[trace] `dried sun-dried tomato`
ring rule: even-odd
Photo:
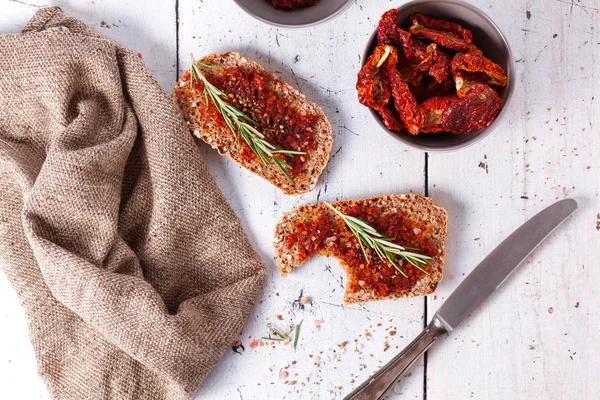
[[[469,89],[477,83],[485,83],[491,85],[502,87],[506,86],[507,82],[507,77],[502,67],[483,56],[479,54],[473,54],[457,53],[452,61],[451,66],[452,73],[453,73],[458,95],[462,97],[467,93]]]
[[[429,76],[425,76],[417,85],[414,85],[409,82],[409,86],[411,91],[417,100],[417,101],[422,102],[426,100],[431,97],[437,97],[445,95],[451,92],[454,86],[453,82],[449,80],[439,83],[434,79]]]
[[[464,29],[458,24],[448,21],[419,14],[413,14],[410,18],[412,24],[409,31],[412,35],[429,39],[444,47],[457,51],[468,51],[472,45],[472,31]]]
[[[434,48],[433,57],[433,61],[429,70],[429,75],[433,77],[438,83],[442,83],[451,79],[451,69],[452,55],[442,49]],[[430,45],[434,47],[434,44]]]
[[[399,27],[397,23],[398,15],[398,9],[391,9],[382,15],[378,25],[378,46],[389,45],[395,46],[399,50],[401,49],[406,58],[411,61],[415,56],[411,37],[409,33]]]
[[[368,60],[359,73],[356,88],[358,92],[359,102],[368,107],[378,110],[382,108],[389,103],[391,93],[389,79],[390,72],[395,70],[396,65],[398,61],[397,52],[395,48],[391,46],[378,46]]]
[[[502,107],[502,101],[497,92],[487,85],[477,84],[461,99],[448,105],[442,114],[441,121],[443,130],[451,132],[455,134],[465,134],[488,126],[496,117]]]
[[[445,109],[451,104],[459,100],[459,97],[454,94],[437,97],[432,97],[423,102],[420,107],[424,117],[423,125],[420,132],[429,133],[438,133],[446,131],[442,126],[442,115]]]
[[[317,5],[317,0],[266,0],[276,8],[286,10],[293,10]]]
[[[403,81],[399,72],[396,70],[390,74],[393,102],[394,100],[394,105],[407,131],[413,135],[417,135],[421,129],[423,122],[423,116],[418,103],[414,96],[411,92],[407,83]]]
[[[400,132],[405,127],[402,123],[398,118],[390,105],[386,105],[386,106],[379,110],[378,111],[382,118],[384,124],[389,130]]]

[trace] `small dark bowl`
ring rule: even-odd
[[[342,13],[353,4],[353,0],[320,0],[317,6],[290,11],[276,9],[265,0],[233,0],[236,4],[251,16],[260,21],[277,27],[288,28],[305,28],[315,26],[324,23],[333,19]]]
[[[371,114],[381,129],[385,131],[403,143],[417,149],[430,152],[441,152],[461,149],[480,141],[491,133],[498,125],[505,114],[511,98],[515,83],[515,66],[511,50],[503,34],[490,18],[480,10],[471,4],[458,0],[418,0],[407,3],[399,8],[398,22],[400,27],[407,29],[410,25],[409,16],[416,13],[447,19],[459,23],[465,28],[472,30],[474,43],[482,50],[484,55],[504,68],[509,81],[504,88],[500,88],[498,92],[503,102],[503,108],[493,122],[487,127],[472,132],[468,134],[456,135],[449,133],[412,135],[405,131],[395,132],[390,130],[385,127],[377,111],[370,109]],[[363,56],[363,66],[373,52],[377,44],[377,30],[370,38]]]

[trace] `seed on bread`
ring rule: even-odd
[[[360,219],[400,246],[413,248],[415,252],[431,257],[430,263],[425,267],[426,271],[422,271],[405,260],[401,260],[400,266],[406,277],[387,261],[379,258],[375,252],[361,247],[361,243],[335,212],[325,205],[307,205],[299,207],[285,214],[278,223],[273,241],[281,275],[285,276],[301,265],[314,254],[338,258],[347,275],[346,289],[343,300],[347,303],[354,303],[374,300],[421,296],[432,293],[443,276],[445,249],[445,242],[447,234],[447,215],[445,210],[434,205],[432,199],[410,194],[383,196],[351,201],[342,201],[332,204],[336,209]]]

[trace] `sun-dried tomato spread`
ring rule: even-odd
[[[288,250],[297,244],[299,256],[302,261],[307,259],[315,253],[332,254],[341,261],[348,274],[348,292],[355,293],[361,289],[369,290],[378,296],[386,296],[390,293],[404,290],[413,286],[425,274],[407,262],[402,262],[400,268],[409,277],[404,277],[396,268],[387,261],[379,258],[375,251],[365,248],[369,259],[366,260],[357,238],[346,226],[343,221],[323,204],[316,209],[314,217],[309,221],[297,223],[292,230],[296,233],[287,235],[284,240]],[[379,208],[363,205],[354,205],[350,207],[338,208],[342,213],[358,218],[371,226],[391,241],[401,246],[417,249],[412,251],[433,257],[439,255],[439,250],[432,248],[424,225],[410,221],[402,211],[383,211]]]
[[[289,10],[293,10],[317,5],[317,0],[267,0],[270,4],[279,9]]]
[[[313,129],[319,117],[300,110],[290,104],[290,99],[277,94],[270,86],[271,78],[264,73],[251,68],[236,67],[211,70],[211,74],[207,74],[207,80],[228,95],[227,102],[241,111],[251,118],[258,124],[257,129],[265,135],[266,141],[285,150],[309,152],[317,147]],[[292,176],[297,175],[306,161],[308,155],[297,155],[284,160],[293,168],[290,172]],[[205,111],[223,127],[227,127],[226,122],[212,103]],[[241,140],[243,148],[242,157],[251,160],[258,156]],[[196,86],[196,90],[203,91],[203,85],[200,81]]]

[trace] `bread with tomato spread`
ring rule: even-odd
[[[204,97],[201,87],[190,84],[191,76],[189,70],[184,73],[174,88],[173,98],[181,111],[191,133],[211,146],[221,154],[229,157],[251,171],[267,180],[287,194],[292,195],[309,192],[313,189],[328,161],[332,143],[332,129],[321,108],[310,102],[302,94],[255,62],[244,57],[237,53],[230,52],[222,54],[211,54],[199,60],[199,67],[208,81],[227,94],[226,102],[237,108],[257,122],[256,128],[265,135],[265,139],[271,144],[285,150],[298,151],[306,153],[292,157],[279,155],[279,158],[291,166],[285,170],[291,175],[291,181],[272,161],[268,167],[243,140],[239,140],[212,103]],[[202,64],[214,66],[220,68],[204,68]]]
[[[347,275],[344,302],[348,304],[377,300],[422,296],[433,292],[442,278],[444,269],[445,243],[447,235],[447,212],[442,208],[435,206],[431,199],[418,195],[409,194],[374,197],[360,200],[341,201],[330,204],[344,214],[358,218],[372,227],[395,244],[415,249],[411,251],[432,257],[424,268],[427,274],[416,268],[405,260],[398,258],[400,268],[408,277],[404,276],[387,261],[379,258],[375,252],[367,248],[368,261],[365,257],[357,238],[347,226],[343,219],[325,204],[301,206],[283,215],[277,226],[273,242],[281,273],[284,277],[315,254],[337,258]]]

